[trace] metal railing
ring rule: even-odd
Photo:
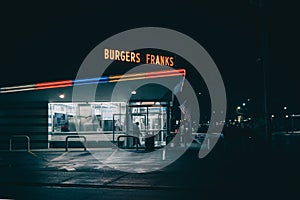
[[[84,140],[84,145],[83,143],[84,147],[83,146],[85,152],[86,150],[86,141],[87,141],[85,136],[67,136],[66,139],[66,146],[65,150],[68,151],[69,145],[69,138],[83,138]]]
[[[121,135],[117,137],[117,145],[118,149],[119,147],[120,138],[124,137],[125,138],[130,138],[130,137],[136,140],[138,139],[137,137],[129,135]],[[136,151],[138,151],[138,142],[136,141]]]
[[[30,140],[29,136],[25,135],[12,135],[9,140],[9,151],[12,151],[12,142],[14,138],[25,138],[27,142],[27,151],[30,152]]]

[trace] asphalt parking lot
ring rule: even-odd
[[[132,167],[131,162],[138,162],[140,154],[131,149],[129,153],[134,155],[131,160],[125,156],[118,156],[106,163],[101,160],[101,156],[106,157],[117,150],[112,148],[93,149],[87,152],[77,149],[71,149],[68,153],[63,149],[46,150],[18,151],[0,151],[0,199],[181,199],[185,198],[192,199],[217,199],[221,198],[242,199],[270,199],[295,197],[297,193],[297,182],[300,178],[298,156],[297,152],[274,152],[270,153],[253,151],[233,152],[228,153],[217,149],[212,151],[209,155],[202,159],[197,158],[199,147],[189,148],[179,159],[164,168],[148,172],[143,172],[143,167],[148,165],[155,166],[155,162],[161,162],[155,158],[151,158],[149,163],[140,164],[139,171],[135,173],[127,172],[125,168]],[[122,171],[114,169],[114,165],[122,166]],[[94,154],[101,154],[95,158]]]

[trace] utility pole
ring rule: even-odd
[[[255,6],[259,8],[259,14],[261,37],[261,57],[257,59],[257,62],[261,63],[260,67],[262,68],[263,76],[263,111],[264,115],[265,131],[265,137],[264,137],[269,149],[272,147],[272,135],[270,127],[270,122],[269,105],[268,84],[268,60],[268,33],[267,12],[267,6],[268,0],[250,0],[250,3],[255,5]]]
[[[263,100],[264,104],[264,110],[265,130],[265,137],[268,147],[271,148],[272,146],[271,141],[272,143],[272,134],[270,130],[270,126],[269,105],[268,84],[268,78],[267,74],[268,70],[268,62],[269,64],[268,55],[268,32],[267,27],[268,29],[267,18],[267,0],[260,0],[259,3],[260,14],[261,26],[261,43],[262,67],[263,71],[264,89],[264,96]]]

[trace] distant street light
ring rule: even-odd
[[[285,105],[284,110],[287,110],[287,107]]]
[[[244,106],[247,104],[245,103],[241,104]]]
[[[240,123],[243,118],[244,113],[240,112],[244,110],[241,109],[241,106],[237,106],[236,111],[237,115],[238,114],[237,118],[238,116],[238,122]]]

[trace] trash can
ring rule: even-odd
[[[148,134],[147,136],[146,134],[145,141],[145,151],[153,151],[154,149],[154,141],[155,135],[152,135]]]

